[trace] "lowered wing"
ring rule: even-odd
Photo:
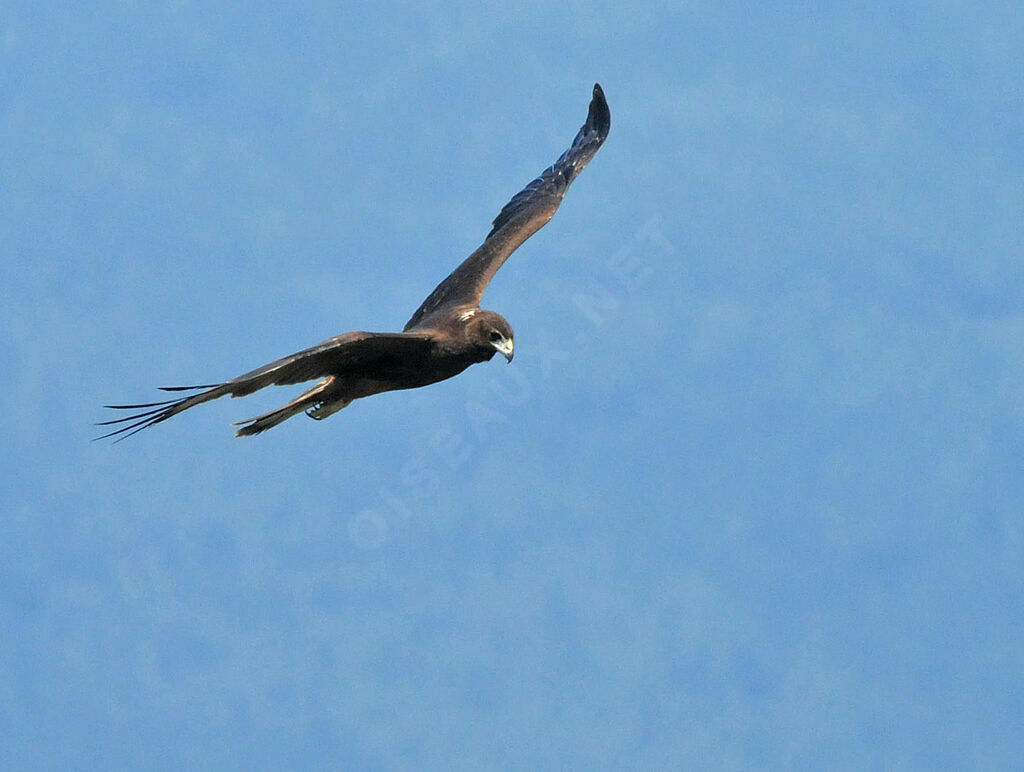
[[[189,387],[161,387],[165,392],[203,390],[189,396],[160,402],[126,405],[106,405],[111,409],[140,411],[122,418],[101,422],[101,426],[127,424],[95,439],[124,435],[118,438],[123,439],[199,404],[227,395],[234,397],[245,396],[271,385],[291,385],[329,376],[357,377],[371,374],[383,363],[397,359],[417,361],[428,357],[433,345],[430,336],[416,333],[376,333],[353,331],[329,339],[317,345],[283,358],[223,383]]]

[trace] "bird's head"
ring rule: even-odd
[[[512,362],[514,350],[514,334],[511,326],[506,319],[499,314],[490,311],[478,310],[467,319],[467,334],[470,340],[482,350],[487,352],[487,359],[490,359],[495,351],[502,354],[508,362]]]

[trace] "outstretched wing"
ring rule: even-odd
[[[569,186],[600,148],[610,130],[610,112],[600,85],[595,84],[587,118],[568,150],[559,157],[557,161],[512,198],[493,221],[493,227],[482,245],[437,286],[413,315],[404,329],[409,331],[440,308],[464,305],[477,306],[490,280],[513,251],[551,219]]]
[[[227,395],[234,397],[245,396],[271,385],[287,385],[300,383],[331,375],[354,377],[362,375],[372,376],[381,366],[404,360],[413,365],[426,359],[434,344],[430,335],[415,333],[377,333],[353,331],[328,339],[317,345],[275,361],[223,383],[189,387],[161,387],[165,391],[203,390],[190,396],[160,402],[126,405],[109,405],[105,407],[120,410],[142,410],[123,418],[100,422],[101,426],[127,424],[96,439],[122,435],[120,440],[199,404]]]

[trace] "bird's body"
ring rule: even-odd
[[[473,364],[489,360],[498,352],[511,362],[513,351],[513,332],[510,324],[499,314],[479,308],[484,289],[508,256],[552,217],[568,187],[601,146],[610,129],[610,114],[600,86],[595,85],[587,120],[570,147],[552,166],[520,192],[501,210],[483,244],[433,290],[400,333],[348,332],[220,384],[191,387],[164,387],[166,391],[197,391],[189,396],[155,403],[107,406],[117,409],[144,410],[124,418],[105,421],[102,425],[127,424],[103,436],[124,438],[199,404],[228,395],[239,398],[271,385],[286,385],[318,380],[318,384],[278,409],[239,423],[238,436],[255,435],[303,411],[314,419],[324,419],[357,399],[388,391],[422,387],[457,375]]]
[[[374,342],[387,343],[362,356],[358,367],[338,368],[339,372],[325,377],[311,389],[287,404],[271,412],[243,422],[237,434],[244,436],[259,433],[300,412],[318,420],[328,417],[357,399],[388,391],[418,388],[454,377],[473,364],[489,360],[500,350],[489,340],[489,332],[507,328],[502,338],[509,346],[506,356],[511,360],[512,330],[500,316],[492,312],[478,311],[465,319],[455,316],[446,319],[447,325],[432,328],[429,334],[412,332],[399,334],[351,332],[325,342],[322,346],[336,347],[344,345],[370,347]],[[482,324],[488,324],[487,342],[473,343],[481,337],[471,333]]]

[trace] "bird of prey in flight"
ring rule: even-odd
[[[568,188],[602,145],[610,130],[610,112],[600,85],[595,83],[586,121],[565,153],[502,208],[483,244],[432,291],[400,332],[350,331],[222,383],[188,387],[162,387],[167,392],[193,391],[197,393],[166,401],[131,405],[108,405],[112,409],[139,411],[128,416],[99,423],[104,426],[126,424],[96,439],[118,436],[123,439],[197,405],[225,396],[242,397],[271,385],[289,385],[320,379],[314,386],[278,409],[238,423],[237,436],[256,435],[303,411],[313,419],[325,419],[356,399],[387,391],[420,387],[453,377],[475,363],[488,361],[498,352],[511,362],[513,355],[513,330],[501,315],[478,307],[487,285],[511,253],[552,218]]]

